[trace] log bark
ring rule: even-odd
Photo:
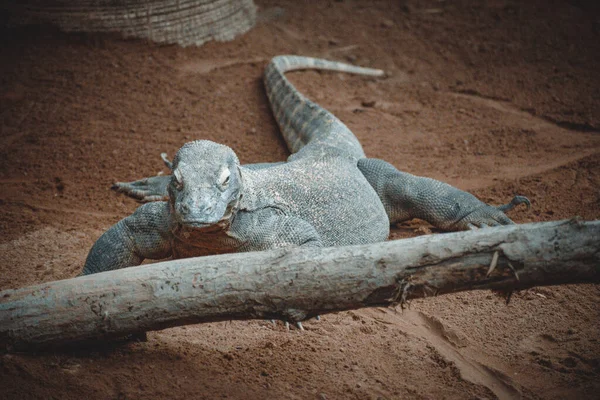
[[[11,26],[38,24],[51,24],[67,32],[117,32],[126,37],[141,38],[163,43],[176,43],[182,46],[200,45],[210,40],[227,41],[250,30],[256,22],[256,7],[252,0],[63,0],[47,0],[42,2],[37,0],[11,0],[0,3],[0,11],[4,11],[7,17],[4,24]]]
[[[0,349],[26,350],[44,346],[55,346],[85,340],[111,337],[193,323],[239,319],[279,319],[295,321],[331,312],[371,306],[388,306],[418,297],[477,289],[517,290],[535,286],[600,281],[600,221],[584,222],[571,220],[564,221],[518,225],[474,231],[432,235],[368,245],[312,249],[283,249],[261,252],[231,254],[171,261],[113,271],[0,292]],[[494,259],[496,267],[488,274]]]

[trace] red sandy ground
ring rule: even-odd
[[[334,73],[300,72],[289,75],[300,90],[336,114],[357,134],[369,156],[386,159],[405,171],[440,179],[473,192],[488,203],[500,204],[518,193],[532,199],[532,211],[520,209],[511,215],[518,222],[557,220],[578,215],[588,220],[600,217],[600,11],[591,1],[413,1],[405,2],[325,1],[305,3],[260,1],[260,21],[252,31],[230,43],[211,43],[199,48],[181,48],[101,36],[67,35],[44,29],[8,31],[0,47],[1,183],[0,290],[76,276],[90,247],[103,231],[136,208],[136,202],[109,191],[110,182],[152,175],[161,170],[160,151],[172,155],[184,142],[200,137],[232,146],[244,163],[284,160],[288,154],[269,109],[260,78],[265,64],[273,55],[291,53],[335,59],[387,70],[388,79],[373,79]],[[150,332],[148,342],[82,351],[0,355],[0,397],[8,399],[43,399],[338,398],[597,398],[600,388],[599,287],[591,284],[534,289],[516,294],[509,306],[489,292],[472,292],[413,302],[409,311],[378,308],[325,315],[320,322],[306,322],[306,333],[259,321],[216,323]],[[425,223],[415,221],[395,228],[392,239],[431,232]]]

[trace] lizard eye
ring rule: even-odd
[[[220,186],[225,187],[227,187],[229,183],[231,174],[229,169],[224,169],[221,173],[220,177],[219,178],[219,182]]]
[[[176,169],[173,173],[174,179],[175,177],[174,181],[175,187],[179,190],[181,190],[183,187],[183,183],[182,176],[180,170]]]

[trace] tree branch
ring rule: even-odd
[[[375,244],[317,249],[283,249],[261,252],[231,254],[171,261],[113,271],[0,292],[0,349],[26,350],[41,346],[55,346],[77,341],[111,337],[193,323],[239,319],[283,319],[292,322],[335,311],[398,304],[413,298],[468,290],[491,289],[510,291],[535,286],[600,281],[600,221],[584,222],[571,220],[490,228],[475,231],[433,235]]]

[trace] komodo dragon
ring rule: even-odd
[[[436,180],[401,172],[385,161],[366,158],[361,146],[354,134],[334,115],[304,97],[283,75],[288,71],[306,69],[330,70],[373,76],[383,76],[383,71],[312,58],[295,56],[279,56],[272,59],[265,71],[264,80],[267,94],[275,117],[292,154],[285,163],[241,165],[234,151],[226,146],[204,139],[185,144],[177,153],[172,163],[163,158],[172,171],[172,175],[149,178],[129,183],[116,183],[116,189],[147,203],[142,205],[131,215],[118,222],[102,235],[93,246],[87,258],[82,275],[138,265],[145,259],[180,258],[232,252],[252,251],[295,246],[336,246],[382,242],[388,237],[390,224],[418,217],[443,230],[463,230],[513,223],[504,213],[520,203],[530,204],[526,198],[517,195],[509,204],[497,207],[487,205],[468,193]]]

